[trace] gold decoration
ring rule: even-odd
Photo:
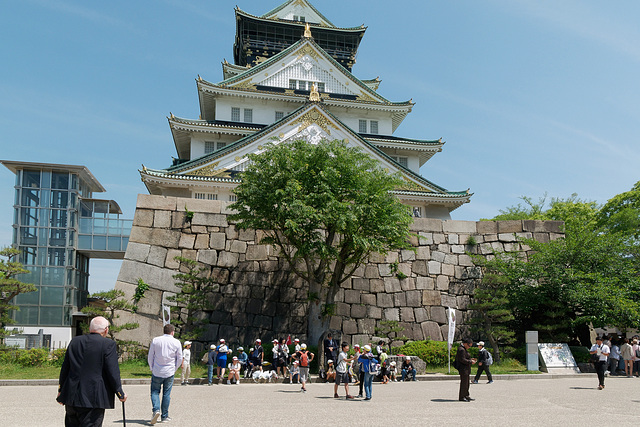
[[[263,148],[263,145],[259,145],[258,148],[258,150],[263,150],[264,146]]]
[[[321,127],[327,134],[331,134],[329,127],[332,127],[337,130],[339,128],[326,118],[327,117],[320,113],[316,110],[313,110],[306,113],[291,123],[292,126],[299,124],[298,132],[302,131],[314,123]]]
[[[305,5],[303,0],[296,0],[291,4],[294,6],[296,5],[304,7]]]
[[[257,56],[255,60],[254,59],[254,64],[256,65],[260,64],[268,59],[267,57],[263,56]]]
[[[403,177],[403,178],[405,182],[401,185],[396,188],[396,190],[412,191],[431,192],[429,193],[434,192],[429,189],[428,188],[414,182],[405,177]]]
[[[278,136],[281,140],[282,139],[285,137],[285,134],[281,132],[281,134],[280,132]]]
[[[309,100],[312,102],[318,102],[321,100],[317,89],[317,85],[314,83],[312,86],[309,97]]]
[[[237,156],[233,159],[237,162],[239,162],[243,159],[242,158],[241,156]]]
[[[232,86],[231,87],[238,89],[243,89],[250,90],[255,89],[255,84],[254,84],[250,81],[245,81]]]
[[[230,171],[226,169],[216,169],[220,162],[215,162],[210,164],[195,170],[187,174],[193,176],[216,177],[222,177],[227,178],[231,177]]]
[[[302,47],[296,52],[298,60],[302,58],[303,56],[307,55],[314,59],[314,60],[318,62],[319,56],[318,52],[313,49],[312,47],[307,44]]]
[[[376,102],[376,99],[363,92],[358,96],[358,98],[359,100],[369,102]]]
[[[306,23],[304,33],[304,37],[307,38],[312,38],[310,27],[309,23]]]

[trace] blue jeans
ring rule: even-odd
[[[151,397],[153,414],[161,411],[161,418],[166,419],[169,415],[168,411],[170,403],[170,397],[171,391],[174,381],[174,376],[163,378],[152,375],[151,384]],[[161,405],[159,397],[161,386],[163,390],[162,403]]]
[[[212,384],[213,374],[213,365],[207,365],[208,373],[208,384]]]
[[[365,397],[369,399],[371,399],[372,395],[372,381],[373,383],[374,374],[369,373],[365,371],[364,378],[364,385]]]
[[[417,370],[413,369],[409,371],[405,369],[402,369],[402,381],[405,381],[406,378],[409,374],[411,377],[412,381],[415,381],[416,375],[416,371]]]

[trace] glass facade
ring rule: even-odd
[[[14,169],[5,164],[16,173],[13,245],[20,250],[20,261],[29,272],[20,276],[20,280],[35,284],[38,289],[34,292],[18,295],[14,302],[21,308],[13,313],[16,326],[73,326],[72,316],[87,304],[90,258],[123,258],[133,221],[119,218],[120,210],[114,201],[92,199],[92,188],[101,187],[97,182],[86,182],[83,176],[92,178],[88,171],[74,166],[65,171],[62,164],[50,169],[40,164],[21,164]]]

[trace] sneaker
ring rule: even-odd
[[[182,382],[181,385],[184,386],[187,384],[184,382]]]
[[[477,380],[473,380],[472,383],[473,384],[478,384],[478,381]]]
[[[226,384],[229,385],[231,384],[231,381],[229,380],[227,380]]]
[[[339,395],[338,394],[334,394],[334,398],[339,398]]]
[[[371,397],[368,397],[364,398],[365,401],[367,401],[371,400]]]
[[[353,399],[355,398],[351,395],[347,395],[346,398],[347,400],[352,399]]]
[[[150,423],[151,425],[155,425],[158,421],[161,415],[162,414],[158,411],[159,412],[154,412],[151,419]]]
[[[493,382],[493,380],[491,380],[486,383],[488,384],[492,384]]]
[[[211,386],[213,384],[210,382],[209,381],[208,386]]]
[[[364,396],[362,394],[358,394],[357,397],[357,398],[361,398]]]
[[[172,418],[168,417],[164,418],[160,421],[163,423],[172,421]]]

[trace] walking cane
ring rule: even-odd
[[[123,421],[123,426],[126,427],[125,409],[125,402],[122,402]]]

